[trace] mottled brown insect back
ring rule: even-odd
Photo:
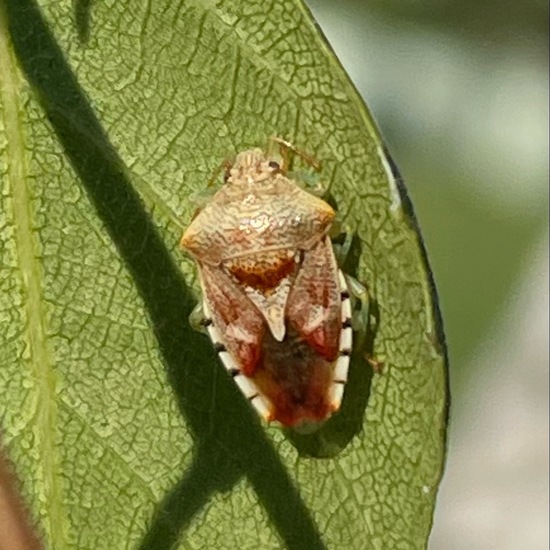
[[[190,224],[181,241],[181,245],[203,263],[219,266],[221,262],[234,260],[245,256],[253,263],[255,254],[260,253],[265,258],[268,253],[279,253],[283,251],[309,250],[326,234],[336,214],[327,203],[301,189],[277,170],[270,166],[263,152],[258,149],[239,154],[226,183]]]
[[[259,148],[240,153],[226,175],[226,183],[194,218],[182,237],[181,244],[197,261],[203,293],[204,324],[224,364],[241,390],[266,420],[276,420],[287,426],[323,421],[339,408],[347,376],[352,340],[350,302],[345,279],[338,268],[328,233],[335,214],[327,203],[303,190],[285,175],[284,171]]]

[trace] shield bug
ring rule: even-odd
[[[274,160],[260,148],[238,153],[234,162],[226,167],[224,184],[195,216],[181,239],[181,245],[196,261],[203,293],[202,322],[223,364],[242,392],[263,418],[290,427],[298,427],[323,422],[340,407],[347,378],[352,345],[351,304],[346,278],[338,267],[329,234],[336,213],[326,202],[304,190],[290,178],[284,165]],[[281,146],[292,147],[278,139]]]

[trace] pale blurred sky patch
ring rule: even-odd
[[[434,527],[430,541],[430,550],[547,550],[549,545],[548,517],[549,465],[549,420],[548,416],[549,384],[548,240],[546,233],[531,252],[525,275],[489,338],[485,339],[471,359],[475,372],[459,407],[453,409],[447,466],[438,497]]]

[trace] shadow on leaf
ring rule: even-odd
[[[73,0],[74,16],[76,29],[80,42],[84,44],[88,42],[90,35],[92,0]]]
[[[115,151],[33,0],[7,0],[6,4],[11,37],[17,57],[74,169],[135,282],[149,315],[178,404],[197,443],[193,464],[161,504],[140,548],[159,550],[172,547],[193,518],[216,492],[229,491],[242,476],[246,476],[287,547],[298,549],[324,548],[320,535],[298,492],[251,408],[240,396],[236,387],[218,364],[210,345],[190,328],[187,319],[195,301],[134,189],[126,178],[123,163]]]

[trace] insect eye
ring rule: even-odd
[[[275,161],[270,161],[268,165],[275,171],[281,170],[280,169],[280,164]]]

